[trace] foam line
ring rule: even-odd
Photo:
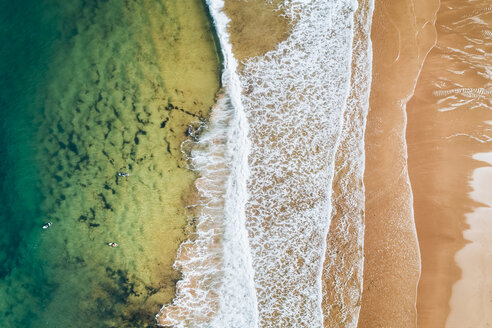
[[[245,205],[247,198],[246,181],[248,177],[248,159],[249,142],[247,138],[248,125],[241,102],[241,87],[236,73],[237,63],[232,54],[232,49],[227,32],[228,19],[222,11],[223,0],[208,0],[207,4],[214,22],[223,55],[222,91],[212,112],[206,131],[196,144],[190,141],[182,147],[190,151],[192,168],[201,174],[196,184],[200,197],[199,205],[201,210],[194,240],[190,240],[181,245],[175,267],[183,272],[183,278],[177,285],[177,295],[172,304],[164,306],[157,318],[160,325],[170,325],[174,327],[257,328],[257,304],[253,279],[253,272],[247,233],[245,226]]]

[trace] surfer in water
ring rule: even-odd
[[[118,244],[114,243],[115,242],[112,242],[108,243],[108,246],[114,247],[118,247]]]
[[[52,224],[52,222],[47,222],[49,223],[45,223],[42,227],[44,229],[45,229],[49,228]]]
[[[129,175],[129,173],[123,172],[118,172],[117,175],[123,177],[128,177]]]

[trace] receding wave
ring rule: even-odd
[[[335,154],[339,143],[350,83],[354,12],[357,6],[357,1],[306,1],[284,3],[283,9],[296,23],[289,38],[280,44],[277,49],[259,58],[254,58],[245,63],[245,68],[241,80],[245,90],[244,103],[250,125],[251,153],[249,159],[251,174],[248,184],[250,198],[247,204],[247,227],[249,231],[258,301],[260,327],[321,327],[323,323],[321,277],[326,245],[326,239],[331,217],[331,201]]]
[[[332,201],[333,208],[330,229],[328,236],[324,267],[322,279],[323,285],[323,311],[325,327],[357,327],[361,304],[364,257],[363,247],[364,243],[365,191],[363,180],[365,164],[364,138],[367,114],[369,106],[369,97],[372,74],[372,45],[370,39],[370,34],[374,0],[360,0],[354,19],[354,33],[352,63],[352,72],[350,88],[341,136],[335,159],[335,175],[332,186],[333,190]]]
[[[335,173],[344,184],[354,184],[343,196],[345,209],[356,203],[354,222],[355,228],[362,231],[363,186],[361,178],[363,170],[363,135],[370,78],[370,57],[368,34],[373,2],[363,2],[365,12],[358,18],[359,41],[354,43],[354,14],[357,8],[356,0],[318,1],[285,1],[279,7],[293,24],[291,34],[273,50],[262,56],[246,60],[238,74],[226,30],[228,20],[221,10],[222,0],[208,0],[208,4],[217,29],[224,57],[223,92],[219,97],[209,122],[197,143],[190,145],[192,166],[202,176],[195,182],[200,195],[200,214],[195,235],[181,246],[175,265],[183,274],[183,278],[177,285],[177,294],[173,304],[165,305],[158,316],[159,324],[176,327],[321,327],[329,310],[321,304],[327,295],[322,284],[324,265],[328,267],[327,236],[332,216],[333,185]],[[359,248],[355,265],[362,271],[361,251],[362,243],[361,234],[356,234],[355,246]],[[338,168],[353,164],[357,168],[344,177]],[[363,52],[357,64],[352,64],[353,50]],[[357,320],[358,306],[347,302],[353,317]],[[362,277],[360,272],[352,277],[360,286]],[[344,119],[353,121],[344,128]],[[354,74],[352,69],[368,71]],[[341,135],[346,132],[351,136],[342,139]],[[337,154],[341,140],[344,145]],[[357,89],[351,94],[351,86]],[[345,216],[341,220],[352,220]]]

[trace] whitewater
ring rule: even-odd
[[[183,144],[184,152],[190,155],[190,166],[200,174],[195,184],[200,197],[197,206],[200,213],[194,235],[180,247],[174,267],[183,273],[173,303],[164,306],[157,316],[159,325],[177,327],[322,327],[331,310],[326,305],[327,295],[341,293],[342,286],[329,290],[322,280],[346,281],[346,277],[357,280],[353,301],[360,297],[362,282],[362,244],[364,193],[362,182],[364,161],[363,140],[370,85],[370,67],[371,61],[369,33],[373,2],[361,1],[362,9],[355,0],[311,1],[284,1],[278,8],[292,23],[290,35],[273,50],[264,55],[245,60],[239,72],[227,31],[229,20],[222,10],[223,0],[206,0],[214,22],[224,60],[221,91],[208,121],[196,142],[189,141]],[[334,201],[343,225],[356,225],[355,243],[359,250],[353,263],[344,264],[346,269],[336,271],[335,249],[327,249],[327,238],[333,214]],[[360,302],[348,302],[342,298],[341,305],[351,317],[343,326],[356,326]],[[333,185],[335,174],[343,186]],[[351,232],[339,229],[338,233],[346,234]]]

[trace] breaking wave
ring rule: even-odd
[[[238,77],[236,73],[237,63],[233,56],[226,29],[229,20],[221,10],[224,2],[211,0],[207,2],[213,18],[222,49],[224,62],[222,81],[224,86],[212,111],[206,131],[195,144],[182,145],[190,148],[192,168],[202,176],[195,182],[200,197],[198,205],[200,212],[194,238],[181,244],[175,264],[175,268],[183,273],[183,279],[177,283],[177,295],[172,304],[163,307],[157,317],[159,325],[178,327],[257,327],[257,306],[250,253],[245,223],[245,205],[247,197],[246,182],[248,175],[247,159],[249,148],[247,120],[240,100],[241,90]]]
[[[157,318],[160,325],[176,327],[322,327],[324,318],[322,277],[327,245],[326,241],[332,215],[332,188],[337,165],[356,165],[356,179],[361,178],[363,170],[363,126],[367,109],[367,98],[370,82],[370,73],[353,74],[352,69],[369,69],[371,56],[367,54],[370,41],[366,38],[362,47],[354,43],[354,16],[358,2],[353,0],[317,1],[286,1],[278,7],[293,23],[291,34],[272,51],[245,61],[239,74],[226,31],[228,20],[222,10],[223,0],[207,0],[220,41],[224,58],[223,91],[213,109],[210,120],[198,142],[190,144],[192,167],[202,176],[195,182],[200,196],[199,204],[200,214],[194,236],[180,247],[175,267],[183,273],[183,279],[177,283],[177,294],[172,304],[164,306]],[[355,153],[337,155],[345,117],[356,120],[343,131],[351,135],[343,141],[351,146],[341,150]],[[347,193],[342,197],[350,204],[357,203],[357,208],[363,205],[363,187],[358,179],[353,200]],[[354,66],[352,60],[353,50],[366,52],[358,58],[364,62]],[[352,85],[358,87],[351,97],[360,96],[362,100],[348,99]],[[364,18],[372,11],[372,5],[368,5]],[[363,26],[367,35],[370,23]],[[351,163],[340,163],[346,157]],[[362,279],[360,272],[354,279]],[[356,265],[363,265],[359,258]]]

